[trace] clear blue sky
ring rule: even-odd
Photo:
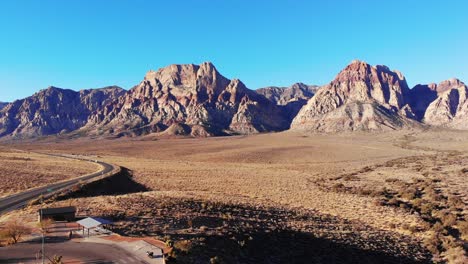
[[[373,64],[384,64],[405,74],[411,86],[418,83],[438,82],[451,77],[457,77],[468,82],[468,1],[394,1],[356,0],[290,1],[192,0],[180,1],[100,0],[87,1],[61,0],[2,0],[0,6],[0,101],[10,101],[28,96],[50,85],[75,89],[118,85],[128,89],[142,80],[146,71],[175,63],[190,63],[213,62],[221,73],[229,78],[239,78],[251,89],[272,85],[286,86],[299,81],[311,84],[326,84],[345,66],[354,59],[361,59]]]

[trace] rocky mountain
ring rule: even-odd
[[[296,83],[288,87],[281,87],[271,86],[257,89],[256,92],[264,96],[271,101],[279,105],[286,105],[289,103],[302,100],[309,100],[316,93],[320,86],[312,85],[307,85],[303,83]]]
[[[50,87],[22,100],[18,100],[4,107],[0,112],[0,137],[8,136],[16,138],[25,138],[62,133],[73,131],[85,125],[90,115],[99,109],[104,105],[110,103],[126,92],[122,89],[115,86],[97,89],[82,90],[78,92],[71,90],[54,87]]]
[[[279,87],[273,86],[257,89],[256,92],[264,96],[271,101],[278,105],[283,106],[283,110],[286,114],[288,116],[288,120],[291,121],[296,116],[299,111],[307,102],[311,98],[312,98],[319,88],[319,86],[313,85],[308,85],[301,83],[296,83],[288,87]]]
[[[173,65],[154,71],[149,71],[143,81],[113,103],[106,106],[90,117],[89,123],[83,130],[90,134],[138,135],[156,132],[162,132],[178,134],[189,134],[193,136],[202,136],[219,135],[235,133],[244,134],[284,130],[289,127],[289,123],[281,108],[261,95],[249,89],[238,79],[230,80],[221,75],[211,63],[207,62],[200,65],[187,64],[183,65]]]
[[[9,103],[2,102],[0,102],[0,110],[1,110]]]
[[[425,124],[460,129],[468,129],[468,87],[455,78],[437,84],[419,85],[410,90],[401,72],[391,70],[385,66],[373,66],[361,61],[354,61],[339,73],[333,81],[323,87],[313,86],[297,83],[289,87],[266,87],[254,91],[249,89],[238,79],[230,80],[221,75],[211,63],[175,65],[148,72],[140,83],[128,91],[115,86],[78,91],[49,87],[27,98],[4,105],[0,103],[0,138],[23,138],[66,133],[89,136],[103,136],[174,135],[209,136],[281,131],[287,129],[326,132],[355,131],[378,131],[417,127]]]
[[[468,129],[468,88],[464,83],[457,79],[450,79],[437,84],[426,85],[426,90],[430,90],[432,92],[431,97],[432,101],[426,100],[428,101],[426,110],[424,111],[423,122],[435,126],[442,126],[460,129]]]
[[[392,71],[386,66],[373,66],[361,61],[354,61],[340,72],[332,82],[319,90],[300,111],[292,123],[292,129],[329,132],[363,130],[390,130],[414,126],[416,122],[410,119],[415,118],[408,101],[410,90],[403,75],[397,71]]]

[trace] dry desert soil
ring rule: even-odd
[[[448,130],[406,130],[397,132],[371,133],[311,134],[290,132],[228,137],[200,138],[157,138],[153,137],[116,139],[78,139],[68,140],[58,138],[6,145],[0,148],[0,161],[2,172],[0,194],[94,171],[95,167],[87,166],[71,161],[51,160],[31,152],[81,154],[124,167],[122,174],[106,181],[86,186],[81,190],[63,195],[49,201],[50,205],[76,205],[80,214],[97,215],[114,219],[117,233],[133,236],[152,236],[165,241],[174,248],[168,259],[172,263],[367,263],[412,263],[441,262],[462,263],[466,261],[468,195],[468,133]],[[35,205],[23,210],[4,216],[3,221],[19,216],[34,222]],[[21,175],[21,181],[12,184],[9,175]]]

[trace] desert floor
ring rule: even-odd
[[[453,227],[466,219],[468,196],[468,132],[437,130],[423,131],[406,131],[375,133],[314,134],[290,132],[245,136],[210,138],[172,138],[158,139],[151,137],[139,138],[90,140],[86,139],[65,140],[59,139],[14,144],[14,148],[29,151],[82,154],[127,168],[131,173],[135,182],[144,186],[146,193],[83,197],[68,197],[65,201],[51,202],[74,204],[87,213],[111,215],[125,209],[127,215],[153,215],[159,205],[158,215],[165,211],[167,204],[158,205],[157,201],[191,201],[257,208],[264,208],[310,212],[347,222],[403,237],[407,237],[423,245],[436,232],[430,227],[448,215],[454,216]],[[20,185],[29,187],[37,183],[36,170],[26,166],[9,166],[9,162],[32,163],[22,154],[9,152],[11,145],[0,148],[0,164],[6,176],[22,168],[21,175],[30,174],[33,181]],[[48,166],[38,171],[66,171],[63,177],[95,170],[95,168],[63,163],[70,170],[54,169],[48,167],[59,165],[44,163]],[[426,201],[435,207],[428,213],[433,219],[428,220],[422,208]],[[307,226],[307,220],[290,220],[289,226]],[[463,239],[463,234],[454,236],[453,240]],[[139,198],[148,201],[148,205],[142,204]],[[15,171],[5,170],[8,167],[15,167]],[[193,228],[191,220],[186,228]],[[10,158],[17,154],[22,158]],[[453,201],[453,207],[445,204]],[[166,226],[162,232],[172,228]],[[30,157],[34,161],[40,157]]]
[[[0,197],[4,196],[32,188],[37,187],[87,174],[100,170],[100,166],[91,163],[77,160],[57,157],[53,157],[32,152],[18,150],[10,147],[0,146]]]

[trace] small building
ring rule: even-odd
[[[70,206],[69,207],[51,208],[43,208],[38,210],[38,217],[39,222],[43,220],[50,219],[54,220],[55,221],[66,221],[70,222],[75,220],[76,211],[76,207]]]

